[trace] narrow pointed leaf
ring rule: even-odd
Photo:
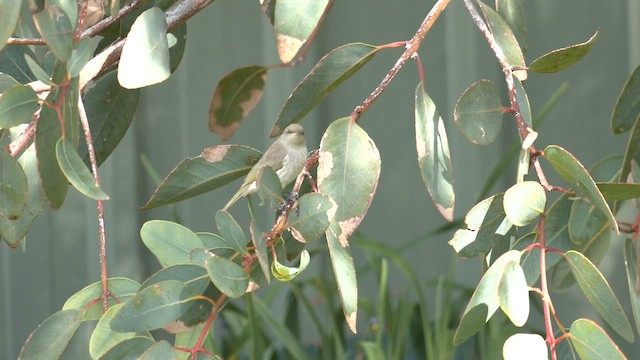
[[[4,0],[0,2],[0,50],[2,50],[5,46],[8,38],[12,36],[13,33],[20,15],[21,3],[20,1],[10,0]]]
[[[618,97],[612,114],[611,123],[612,133],[617,134],[625,132],[632,128],[634,124],[640,116],[640,64],[634,70],[625,83]]]
[[[437,209],[444,218],[449,221],[453,220],[454,213],[455,195],[453,185],[453,170],[446,131],[444,124],[431,98],[426,93],[421,82],[415,90],[415,116],[416,142],[418,157],[418,163],[421,170],[422,178]]]
[[[348,242],[342,240],[341,228],[336,222],[332,222],[326,233],[327,244],[336,281],[339,293],[343,311],[347,324],[354,334],[357,332],[356,328],[356,324],[358,304],[358,291],[355,265],[350,250]]]
[[[205,149],[198,157],[185,159],[172,170],[155,191],[143,209],[149,209],[173,203],[211,191],[245,175],[258,160],[261,156],[260,152],[249,147],[234,145],[221,145]]]
[[[506,191],[504,195],[503,203],[505,214],[512,223],[517,226],[524,226],[532,222],[544,213],[546,204],[546,192],[540,183],[533,181],[524,181],[513,186]]]
[[[632,162],[640,163],[640,116],[638,116],[630,134],[625,151],[624,156],[623,162],[619,179],[620,182],[627,182],[628,178],[631,173],[632,167]],[[615,205],[616,209],[618,204]]]
[[[70,309],[80,309],[85,310],[83,321],[99,320],[103,315],[102,301],[95,303],[87,309],[86,306],[94,300],[100,297],[102,293],[101,282],[96,282],[82,289],[67,299],[62,308],[63,310]],[[121,302],[125,302],[136,294],[141,284],[127,278],[116,278],[107,279],[110,293],[117,297]],[[111,307],[117,303],[113,297],[109,297],[108,307]]]
[[[24,84],[36,80],[35,77],[29,68],[25,60],[25,56],[35,58],[35,55],[28,46],[8,46],[0,51],[0,72],[12,77],[14,79],[19,83]]]
[[[597,30],[588,41],[567,47],[555,50],[540,57],[533,61],[529,66],[529,70],[541,73],[553,73],[564,69],[572,65],[584,57],[589,51],[598,38],[599,33]]]
[[[160,328],[179,318],[182,314],[194,300],[195,293],[186,285],[178,281],[172,280],[157,283],[140,291],[120,308],[114,316],[111,322],[111,327],[114,331],[123,332],[136,332],[152,330]]]
[[[527,47],[526,43],[527,33],[527,26],[525,14],[523,7],[523,0],[496,0],[496,9],[511,29],[524,53]]]
[[[229,242],[237,252],[244,254],[248,253],[246,249],[247,240],[242,229],[233,217],[228,212],[221,210],[216,212],[215,218],[216,224],[220,232],[220,235]]]
[[[614,231],[619,235],[619,230],[613,214],[607,203],[589,174],[580,162],[574,156],[564,149],[558,146],[551,145],[544,149],[544,156],[552,165],[558,173],[571,187],[575,189],[579,196],[587,197],[594,206],[605,215],[608,220],[611,221],[611,225]]]
[[[521,81],[515,76],[513,76],[513,79],[516,91],[516,100],[518,104],[520,111],[525,123],[529,128],[533,128],[532,122],[532,118],[530,104],[527,94],[523,85]]]
[[[43,106],[36,126],[35,145],[38,164],[38,168],[44,191],[47,200],[52,209],[56,210],[61,207],[68,191],[68,182],[58,163],[56,155],[56,145],[62,134],[62,128],[56,111],[48,106]],[[48,98],[56,99],[58,90],[54,90]]]
[[[598,324],[588,319],[579,319],[573,322],[569,330],[569,338],[576,351],[582,359],[596,359],[623,360],[627,359],[614,342]]]
[[[44,10],[34,15],[34,21],[40,33],[46,41],[48,46],[56,57],[62,62],[66,62],[70,57],[73,47],[73,42],[75,23],[72,24],[68,16],[63,9],[57,6],[47,6]]]
[[[12,87],[16,86],[17,85],[22,85],[18,82],[11,76],[0,72],[0,93],[3,93]],[[2,54],[1,50],[0,54]]]
[[[60,357],[78,328],[82,320],[84,311],[80,309],[70,309],[59,311],[53,314],[36,328],[31,334],[22,349],[18,358],[24,360],[38,360],[57,359]]]
[[[503,345],[503,359],[506,360],[535,359],[544,360],[548,359],[548,348],[544,338],[538,334],[531,334],[520,333],[510,336]]]
[[[280,264],[275,258],[272,263],[271,270],[272,274],[277,280],[282,281],[290,281],[297,277],[300,273],[306,269],[310,262],[310,256],[307,250],[303,250],[300,256],[300,262],[298,267],[290,267]]]
[[[502,310],[509,318],[514,325],[521,327],[525,324],[529,316],[530,305],[529,302],[529,288],[523,270],[518,261],[512,261],[505,266],[503,275],[498,287],[499,299],[499,304]]]
[[[602,194],[605,199],[609,201],[613,201],[628,200],[638,198],[640,198],[640,183],[623,183],[601,182],[597,182],[596,184],[599,190]]]
[[[255,250],[255,254],[258,259],[259,264],[262,272],[267,282],[270,283],[270,276],[268,254],[267,250],[266,241],[255,220],[252,220],[250,226],[250,231],[252,240]]]
[[[630,324],[621,306],[606,280],[592,262],[579,252],[571,250],[566,253],[565,258],[571,267],[571,270],[580,288],[594,308],[611,327],[628,341],[632,343],[634,336]]]
[[[167,221],[157,220],[153,220],[145,223],[140,230],[140,234],[143,242],[156,257],[161,264],[165,267],[172,265],[190,263],[190,255],[193,250],[198,249],[203,249],[204,247],[200,239],[189,229],[179,224]]]
[[[378,47],[361,43],[349,43],[333,50],[322,58],[309,73],[296,87],[283,106],[271,132],[272,137],[280,134],[285,127],[300,120],[310,111],[327,95],[343,82],[353,75],[371,59],[379,49]]]
[[[7,150],[2,150],[0,154],[0,216],[6,217],[10,219],[15,219],[20,216],[26,204],[27,198],[28,180],[23,169],[16,159],[13,158]]]
[[[330,223],[334,219],[337,207],[334,201],[326,195],[315,193],[309,193],[302,196],[297,202],[298,209],[290,213],[287,223],[294,238],[299,241],[305,243],[313,242],[322,236],[327,229]]]
[[[224,294],[232,298],[236,298],[245,294],[249,285],[249,278],[241,266],[225,258],[214,256],[206,260],[206,267],[210,277],[216,287]]]
[[[329,0],[280,0],[275,2],[274,13],[274,27],[276,31],[277,46],[279,57],[283,63],[288,63],[293,59],[299,50],[312,35],[318,26],[323,14],[328,10]]]
[[[78,191],[86,196],[96,200],[108,200],[109,196],[95,183],[95,180],[72,145],[65,139],[61,137],[56,146],[56,156],[61,169],[69,181]]]
[[[266,83],[266,68],[261,66],[250,66],[237,69],[226,75],[218,84],[211,100],[209,111],[209,130],[220,135],[221,140],[225,141],[231,138],[239,126],[241,121],[245,119],[258,103],[262,96],[264,87]]]
[[[159,83],[165,80],[170,76],[169,57],[169,51],[167,39],[167,24],[164,12],[159,8],[153,7],[140,15],[132,26],[122,51],[118,69],[118,80],[124,88],[132,89],[139,88]]]
[[[640,277],[637,275],[640,273],[640,269],[638,261],[638,241],[627,237],[624,243],[624,259],[626,275],[630,298],[631,307],[635,323],[636,331],[640,331]]]
[[[37,95],[30,86],[22,85],[17,85],[3,92],[0,98],[0,128],[7,129],[20,124],[29,123],[34,120],[33,116],[39,107]]]
[[[49,85],[54,86],[56,85],[51,78],[51,76],[29,55],[25,54],[24,58],[27,65],[30,70],[37,79],[42,82]]]
[[[454,112],[454,119],[457,127],[466,138],[473,143],[483,145],[487,145],[494,141],[497,137],[503,121],[503,112],[500,95],[495,84],[488,80],[481,80],[468,87],[458,100]]]

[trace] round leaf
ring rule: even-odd
[[[500,95],[495,84],[488,80],[481,80],[468,87],[458,100],[454,112],[454,119],[457,126],[464,136],[473,143],[482,145],[486,145],[492,142],[497,138],[502,122],[503,112]]]
[[[524,272],[518,261],[509,262],[505,267],[504,272],[498,288],[499,294],[499,303],[502,310],[516,326],[521,327],[525,324],[528,318],[530,309],[529,298],[529,289]]]
[[[513,186],[505,192],[503,202],[504,210],[507,217],[514,225],[519,226],[527,225],[544,213],[546,202],[546,193],[543,187],[537,181],[524,181]]]
[[[179,224],[167,221],[157,220],[153,220],[145,223],[140,230],[140,234],[143,242],[158,259],[161,264],[165,267],[172,265],[190,263],[190,256],[192,251],[196,249],[203,249],[204,247],[200,239],[189,229]]]
[[[217,288],[226,295],[232,298],[236,298],[241,296],[246,293],[249,283],[249,278],[242,268],[242,267],[231,261],[221,257],[215,256],[207,259],[206,266],[210,277]]]
[[[101,317],[91,335],[89,343],[89,352],[93,360],[101,357],[112,347],[125,340],[138,336],[138,333],[134,332],[116,332],[111,329],[110,324],[114,316],[124,305],[122,302],[109,308],[105,314]],[[152,337],[148,334],[140,334],[141,336],[145,336]]]

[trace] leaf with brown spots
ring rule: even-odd
[[[210,131],[219,134],[223,141],[227,140],[232,137],[242,120],[245,119],[258,103],[262,95],[266,80],[266,68],[259,66],[251,66],[237,69],[225,76],[218,84],[211,101],[209,111],[209,127]]]
[[[330,0],[277,0],[273,9],[273,24],[276,31],[277,48],[280,59],[284,63],[288,63],[292,61],[308,39],[312,38],[320,23],[324,14],[329,10]],[[265,12],[269,18],[269,5],[267,5]]]

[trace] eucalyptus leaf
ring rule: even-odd
[[[54,54],[60,61],[65,62],[70,58],[73,47],[75,23],[69,17],[61,7],[48,5],[44,10],[33,15],[34,20],[37,27],[43,38],[45,39],[48,46]]]
[[[215,220],[221,236],[228,241],[235,251],[242,254],[246,254],[247,252],[246,248],[247,240],[245,235],[242,229],[233,217],[227,212],[223,210],[216,211]]]
[[[640,65],[635,68],[626,81],[617,99],[611,118],[611,128],[613,133],[617,134],[625,132],[632,128],[634,124],[640,116]]]
[[[24,85],[16,85],[3,92],[0,98],[0,128],[7,129],[22,124],[34,121],[34,114],[39,108],[38,99],[37,95],[30,86]]]
[[[70,309],[80,309],[84,310],[84,314],[83,321],[99,320],[103,315],[102,301],[93,303],[89,308],[85,308],[88,304],[101,297],[102,293],[102,282],[95,282],[82,289],[67,299],[62,308],[63,310]],[[111,307],[118,303],[114,297],[118,298],[120,302],[125,302],[135,295],[141,285],[133,280],[127,278],[117,277],[107,279],[108,288],[113,297],[108,297],[108,306]]]
[[[276,31],[277,48],[280,59],[284,63],[288,63],[293,60],[299,50],[312,35],[316,30],[323,15],[328,10],[329,4],[329,0],[280,0],[275,1],[274,14],[274,27]]]
[[[185,264],[190,263],[190,256],[192,251],[198,249],[203,249],[204,247],[200,239],[189,229],[179,224],[167,221],[159,220],[153,220],[145,223],[140,230],[140,234],[143,242],[156,257],[164,267],[179,264]]]
[[[321,237],[327,229],[330,223],[334,219],[337,208],[336,204],[329,196],[316,193],[309,193],[302,196],[297,202],[297,208],[290,213],[287,223],[294,238],[303,243],[309,243],[314,241]]]
[[[300,256],[300,262],[298,267],[290,267],[280,264],[276,259],[272,262],[271,271],[272,275],[279,281],[290,281],[297,277],[300,273],[306,269],[310,262],[310,256],[307,250],[303,250]]]
[[[475,144],[486,145],[494,141],[497,137],[503,121],[503,112],[501,100],[497,87],[494,83],[488,80],[481,80],[468,87],[457,101],[454,112],[454,119],[457,127],[468,140]]]
[[[0,50],[2,50],[5,46],[9,37],[11,37],[14,32],[17,23],[20,16],[21,2],[13,0],[2,0],[0,3]]]
[[[246,293],[249,285],[249,278],[241,266],[225,258],[214,256],[206,260],[206,267],[210,277],[216,287],[224,294],[232,298],[240,297]]]
[[[524,181],[513,186],[505,192],[503,200],[504,212],[508,219],[516,226],[523,226],[529,224],[543,214],[544,214],[546,202],[546,192],[540,183],[535,181]]]
[[[533,61],[529,66],[529,70],[541,73],[553,73],[564,69],[572,65],[584,57],[591,49],[598,37],[599,33],[597,30],[588,41],[567,47],[555,50],[540,57]]]
[[[93,176],[85,165],[72,144],[62,137],[56,145],[56,157],[61,170],[72,185],[80,192],[84,195],[95,200],[108,200],[109,196],[97,185]]]
[[[572,324],[569,330],[569,338],[576,351],[582,359],[597,359],[620,360],[627,360],[626,356],[622,353],[618,347],[600,326],[591,320],[587,319],[577,319]]]
[[[31,334],[20,352],[19,359],[28,360],[36,360],[57,359],[61,356],[77,330],[83,317],[84,311],[80,309],[68,309],[56,312],[39,325]]]
[[[10,219],[16,219],[21,215],[25,207],[27,199],[28,184],[28,180],[22,167],[17,160],[12,157],[8,150],[2,150],[0,154],[0,216],[6,217]]]

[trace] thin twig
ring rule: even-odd
[[[362,102],[362,104],[356,107],[351,115],[352,121],[357,121],[362,116],[381,94],[386,88],[398,72],[403,66],[418,50],[425,36],[442,12],[452,0],[439,0],[432,8],[425,18],[417,31],[411,40],[407,41],[404,52],[373,92]]]
[[[37,120],[36,120],[39,115],[39,113],[34,114],[34,119],[27,127],[9,146],[10,156],[14,157],[18,156],[26,148],[30,145],[35,133],[36,126]]]
[[[540,247],[540,260],[539,264],[540,268],[540,289],[543,295],[542,296],[544,318],[546,334],[546,340],[549,345],[550,351],[552,356],[552,360],[557,360],[555,348],[556,344],[556,340],[554,336],[553,326],[551,320],[551,299],[548,290],[546,268],[546,254],[545,231],[545,219],[543,215],[538,224],[538,236]]]

